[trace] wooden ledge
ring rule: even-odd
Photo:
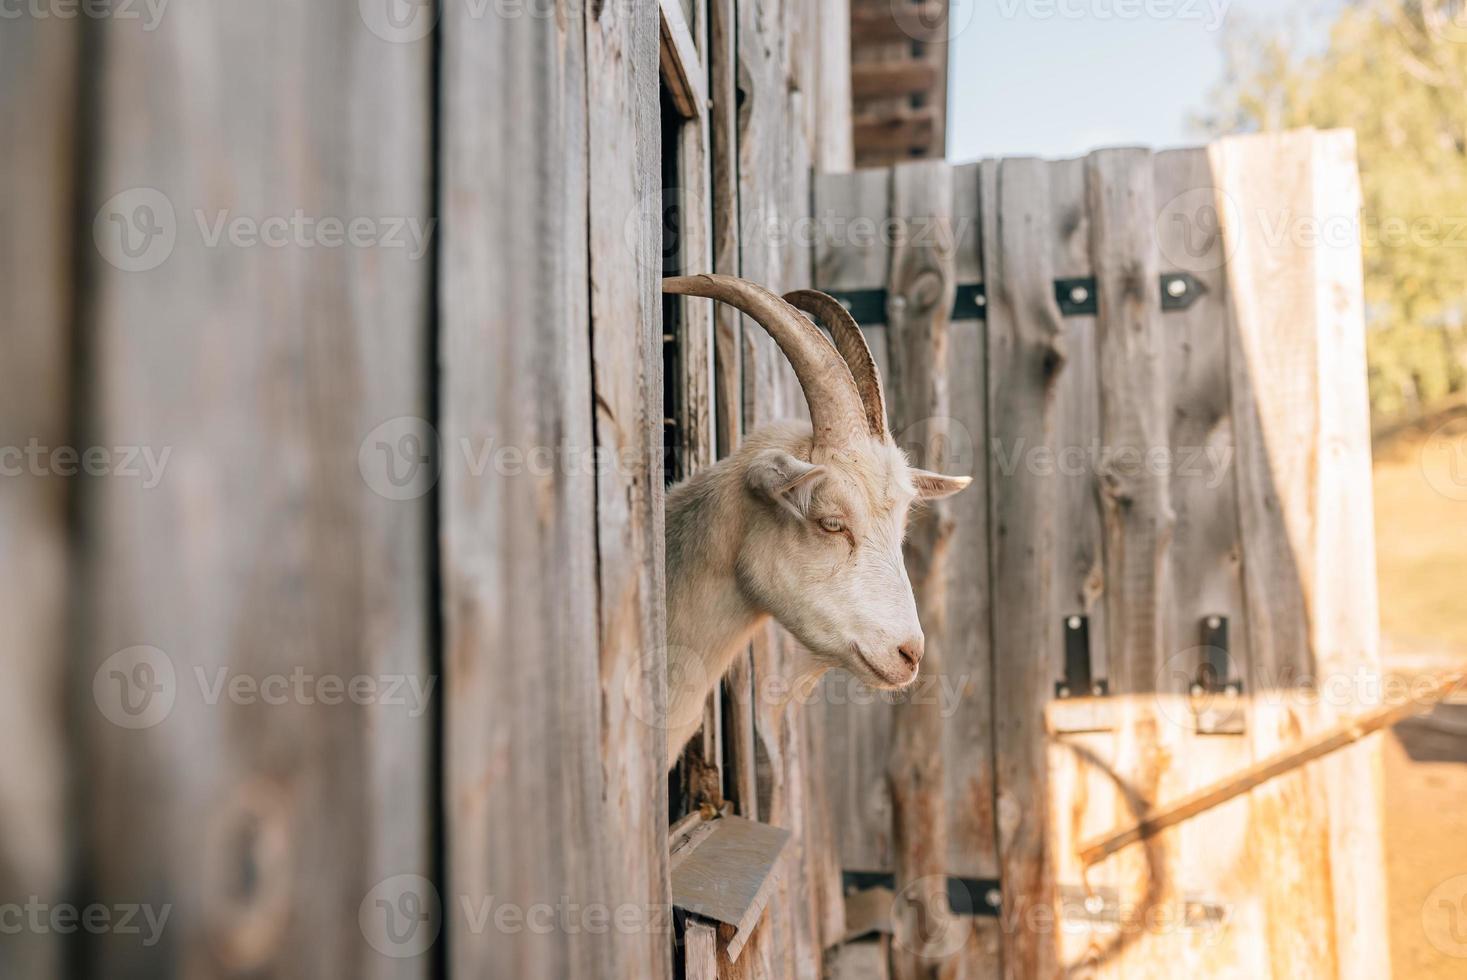
[[[776,868],[791,836],[790,831],[738,817],[725,816],[680,826],[671,857],[671,891],[673,907],[732,928],[727,946],[728,959],[736,960],[762,914],[773,888]]]

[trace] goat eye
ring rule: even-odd
[[[822,529],[831,533],[842,533],[845,529],[845,524],[840,520],[833,517],[827,517],[819,519],[819,524]]]

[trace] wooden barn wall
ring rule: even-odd
[[[667,884],[662,535],[662,398],[658,223],[635,220],[660,205],[658,5],[564,4],[555,16],[501,16],[478,5],[232,3],[202,0],[144,25],[130,18],[20,19],[1,35],[0,131],[12,147],[3,194],[3,444],[135,448],[161,462],[157,485],[115,476],[5,479],[0,505],[8,620],[15,626],[0,732],[11,747],[0,797],[0,895],[147,907],[168,917],[155,945],[117,931],[65,941],[40,933],[3,945],[5,975],[670,977],[675,936]],[[705,182],[709,238],[690,249],[705,265],[788,288],[810,285],[810,250],[789,234],[809,212],[809,168],[849,166],[845,2],[691,4],[708,71],[708,142],[685,145],[684,166]],[[763,925],[730,974],[815,977],[843,922],[820,771],[821,732],[757,695],[791,641],[772,630],[730,682],[726,794],[741,811],[796,831]],[[714,384],[681,378],[696,417],[692,466],[735,447],[743,426],[804,411],[792,374],[762,333],[705,304],[686,320],[685,348]],[[408,704],[264,697],[263,684],[300,676],[348,687],[358,678],[410,692]],[[634,916],[631,927],[534,929],[495,918],[568,905]],[[326,220],[381,236],[325,245]]]
[[[402,956],[357,909],[421,894],[433,871],[435,706],[426,698],[342,697],[356,677],[424,691],[435,674],[431,498],[416,452],[384,463],[430,416],[432,248],[388,247],[389,225],[427,233],[433,216],[432,43],[389,43],[366,28],[357,5],[205,2],[171,7],[149,31],[135,18],[86,19],[84,170],[79,228],[82,366],[74,382],[86,396],[75,431],[82,446],[139,447],[161,461],[156,481],[116,472],[79,481],[81,543],[74,677],[79,900],[113,909],[139,904],[169,918],[153,946],[121,928],[74,938],[74,965],[83,976],[425,976],[432,961]],[[314,232],[281,230],[296,215],[367,225],[368,247],[315,247]],[[293,677],[306,677],[307,695],[280,694]],[[258,241],[236,221],[259,222]]]

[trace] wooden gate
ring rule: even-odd
[[[1080,844],[1376,702],[1378,671],[1354,139],[1343,132],[1228,139],[1203,150],[1105,150],[1068,162],[1012,159],[956,167],[927,163],[818,179],[815,196],[817,285],[842,297],[865,325],[892,384],[893,429],[924,465],[988,478],[916,530],[908,553],[928,635],[927,682],[895,709],[837,693],[828,680],[824,709],[835,838],[847,884],[847,944],[831,954],[837,969],[890,963],[893,975],[1372,977],[1387,975],[1378,785],[1372,744],[1315,762],[1086,869],[1078,858]]]

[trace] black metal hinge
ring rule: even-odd
[[[1054,297],[1063,316],[1093,316],[1099,312],[1097,283],[1094,277],[1058,279],[1054,284]],[[828,290],[862,325],[873,325],[887,322],[888,291],[884,288],[854,290]],[[1170,272],[1160,276],[1159,285],[1160,305],[1163,312],[1180,312],[1189,309],[1207,290],[1204,284],[1188,272]],[[986,320],[988,301],[985,283],[969,283],[957,285],[951,316],[955,320],[975,319]]]
[[[954,913],[961,916],[999,917],[1002,907],[1002,893],[999,879],[979,879],[949,876],[946,880],[949,905]],[[842,891],[847,894],[877,888],[883,888],[895,892],[895,876],[891,872],[842,871]]]

